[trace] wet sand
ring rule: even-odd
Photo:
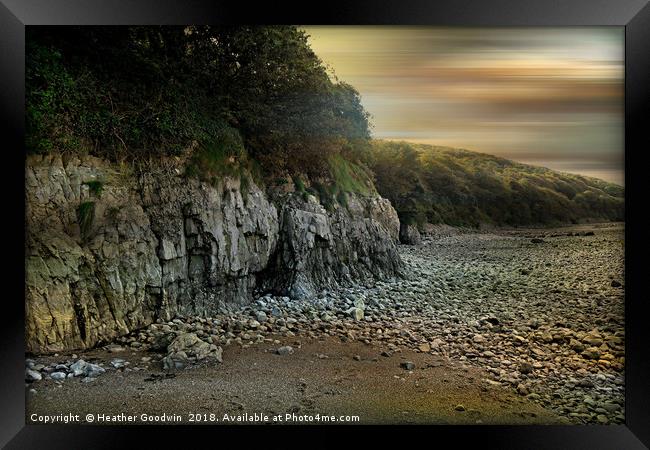
[[[232,345],[225,349],[222,364],[214,362],[175,372],[173,378],[165,378],[163,371],[150,368],[123,372],[112,370],[88,383],[75,379],[60,383],[50,380],[39,382],[36,393],[28,392],[27,422],[31,423],[31,415],[80,414],[82,424],[86,414],[131,414],[139,416],[144,413],[151,415],[179,414],[185,424],[191,420],[190,413],[207,420],[197,423],[264,423],[244,420],[223,421],[223,415],[265,414],[270,418],[279,414],[285,423],[327,423],[333,420],[317,420],[316,415],[335,416],[339,423],[379,424],[383,423],[462,424],[535,424],[568,423],[563,419],[518,395],[485,380],[489,377],[483,370],[448,361],[444,358],[406,350],[384,357],[377,346],[327,337],[322,340],[311,340],[299,343],[298,339],[282,340],[294,348],[294,354],[280,355],[273,353],[277,346],[263,344],[244,349]],[[143,366],[140,360],[142,353],[128,351],[118,354],[133,367]],[[94,351],[83,355],[87,360],[109,358],[105,351]],[[408,360],[416,365],[412,371],[401,368],[400,363]],[[358,416],[359,420],[339,421],[339,416]],[[210,413],[215,415],[215,422],[210,421]]]

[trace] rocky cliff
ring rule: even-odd
[[[32,156],[26,163],[26,344],[29,352],[40,353],[91,347],[147,325],[159,319],[168,320],[178,314],[207,316],[228,305],[250,303],[256,290],[268,290],[306,299],[333,284],[398,275],[401,263],[395,247],[400,228],[396,212],[385,198],[348,195],[347,205],[327,210],[314,198],[289,193],[271,202],[266,193],[252,182],[242,188],[239,179],[225,178],[213,185],[184,177],[182,163],[171,158],[137,170],[90,157],[64,159],[59,156]]]

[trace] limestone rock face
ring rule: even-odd
[[[348,195],[347,207],[338,206],[332,211],[327,211],[312,197],[308,202],[296,196],[284,201],[281,211],[279,246],[275,261],[272,261],[266,281],[268,287],[277,292],[295,298],[307,298],[315,296],[319,290],[344,282],[382,279],[394,276],[399,273],[402,266],[396,247],[399,223],[396,213],[388,201],[379,197],[364,197]]]
[[[162,171],[163,173],[148,172],[139,178],[142,204],[150,221],[151,230],[158,240],[157,255],[161,270],[161,283],[164,288],[163,309],[173,314],[209,314],[225,303],[244,304],[248,302],[255,286],[255,275],[265,268],[276,246],[278,234],[278,221],[276,208],[268,202],[264,193],[252,183],[246,192],[242,192],[239,180],[223,179],[216,187]]]
[[[381,197],[348,197],[348,206],[326,211],[313,197],[307,201],[290,195],[275,204],[252,182],[243,190],[239,179],[223,178],[213,185],[182,176],[183,167],[177,160],[162,160],[139,172],[92,157],[63,159],[59,156],[29,156],[26,169],[26,335],[28,352],[41,353],[88,348],[148,325],[159,319],[168,320],[179,314],[210,315],[226,305],[250,303],[255,288],[279,291],[298,297],[308,297],[324,287],[354,280],[388,278],[399,273],[401,263],[395,246],[399,233],[399,219],[389,202]]]
[[[26,171],[26,330],[27,350],[34,352],[59,351],[70,348],[85,348],[98,342],[146,325],[165,312],[159,305],[162,292],[162,272],[156,253],[158,241],[152,231],[149,219],[142,206],[133,180],[127,179],[120,183],[107,181],[114,176],[99,160],[91,159],[63,161],[59,157],[29,159]],[[87,228],[82,232],[78,215],[82,204],[93,204]],[[91,193],[88,183],[105,178],[107,186],[100,195]]]

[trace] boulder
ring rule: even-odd
[[[75,377],[80,376],[84,374],[87,363],[82,359],[79,359],[79,360],[72,364],[69,369],[73,374]]]
[[[182,333],[173,340],[168,347],[168,353],[171,354],[182,352],[188,356],[194,357],[198,360],[201,360],[205,358],[214,350],[209,343],[202,340],[194,333]]]
[[[284,346],[277,349],[276,352],[279,355],[288,355],[294,353],[294,351],[293,347],[289,346]]]
[[[42,380],[42,376],[40,372],[27,368],[25,371],[25,380],[30,382]]]
[[[98,376],[104,373],[105,369],[102,367],[96,364],[87,363],[84,368],[84,376],[93,378]]]
[[[364,310],[360,308],[356,307],[351,307],[345,312],[348,314],[356,321],[358,321],[363,320],[364,316]]]
[[[188,360],[187,355],[183,351],[179,352],[174,352],[170,353],[162,359],[163,370],[167,371],[184,368],[187,364]]]

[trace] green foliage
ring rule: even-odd
[[[464,226],[476,226],[482,223],[505,225],[547,224],[575,222],[587,219],[612,220],[624,220],[624,191],[622,187],[593,178],[556,172],[549,169],[521,164],[494,156],[456,149],[398,142],[374,141],[373,146],[372,165],[379,193],[391,201],[403,221],[410,224],[437,223]]]
[[[176,153],[206,130],[205,117],[200,114],[201,108],[192,103],[193,97],[184,97],[188,90],[171,87],[164,76],[154,83],[150,82],[154,74],[146,72],[143,55],[138,55],[134,45],[125,45],[126,29],[119,27],[112,29],[91,27],[87,29],[69,28],[54,32],[47,28],[28,29],[27,39],[26,92],[26,104],[27,150],[34,152],[57,151],[84,152],[107,157],[142,156],[154,152]],[[142,77],[133,77],[133,70],[143,69]],[[92,46],[96,46],[96,55],[91,54]],[[124,45],[122,53],[115,50]],[[99,53],[106,59],[96,59]]]
[[[315,192],[316,197],[318,198],[320,202],[328,211],[332,211],[334,209],[336,201],[336,197],[338,190],[338,186],[331,184],[315,181],[313,185]]]
[[[371,173],[370,170],[358,163],[354,163],[337,154],[330,157],[326,160],[328,176],[323,176],[313,179],[310,186],[306,187],[304,180],[301,176],[294,176],[293,179],[295,190],[300,193],[310,194],[318,198],[321,204],[328,210],[333,210],[337,204],[347,208],[347,194],[376,195]]]
[[[240,170],[224,163],[225,153],[235,149],[223,143],[229,132],[237,136],[237,152],[245,148],[252,162],[253,177],[276,177],[282,173],[302,173],[311,178],[328,170],[327,155],[342,154],[352,162],[367,157],[369,133],[368,116],[354,87],[330,80],[322,63],[309,47],[306,34],[293,26],[216,27],[210,26],[119,26],[105,27],[29,27],[26,36],[26,101],[27,149],[31,152],[81,152],[121,160],[177,153],[198,144],[200,154],[187,174],[194,176]]]
[[[328,160],[334,184],[343,192],[356,193],[367,195],[375,193],[371,172],[365,168],[346,159],[340,155],[333,155]]]
[[[28,45],[26,57],[26,84],[27,88],[26,131],[26,143],[28,150],[37,153],[45,153],[56,148],[64,151],[69,149],[76,150],[81,150],[78,138],[72,135],[69,126],[69,110],[75,107],[78,102],[80,95],[75,81],[62,64],[61,53],[57,50],[36,45]]]
[[[297,175],[292,177],[292,179],[296,191],[301,193],[306,192],[306,190],[304,182],[300,176]]]
[[[295,192],[300,194],[304,201],[308,201],[310,195],[317,197],[319,196],[318,191],[315,187],[307,187],[303,178],[301,175],[293,175],[292,179],[294,186]]]
[[[83,182],[82,184],[87,185],[91,194],[97,197],[101,197],[101,193],[103,192],[103,183],[100,181],[96,180],[92,180],[92,181]]]
[[[227,126],[219,130],[214,138],[203,143],[195,150],[186,166],[186,176],[195,177],[213,184],[223,177],[240,178],[242,185],[248,186],[250,182],[249,174],[252,170],[251,162],[244,147],[240,134],[237,130]]]
[[[80,230],[82,238],[85,238],[88,234],[91,228],[94,221],[95,209],[95,202],[88,201],[80,204],[77,210],[77,217]]]

